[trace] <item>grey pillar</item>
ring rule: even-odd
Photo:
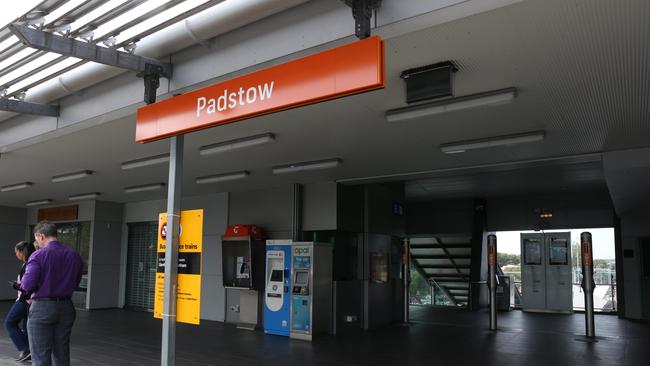
[[[584,291],[585,303],[586,336],[590,338],[595,338],[595,333],[594,308],[593,295],[595,284],[593,278],[593,263],[592,240],[592,235],[588,232],[583,232],[581,235],[581,247],[582,269],[582,283],[581,285]]]
[[[184,136],[176,136],[171,138],[168,189],[167,222],[167,232],[165,256],[164,300],[162,324],[161,366],[171,366],[175,364],[176,307],[177,283],[177,271],[181,193],[182,177]]]
[[[410,272],[410,247],[408,238],[404,238],[403,243],[403,300],[404,304],[403,317],[403,322],[408,324],[409,320],[409,294]]]
[[[295,241],[300,241],[303,239],[302,234],[302,227],[303,193],[302,184],[294,184],[293,187],[292,214],[292,239]]]
[[[489,235],[487,240],[488,244],[488,277],[490,305],[489,320],[490,318],[489,324],[490,330],[497,330],[497,319],[496,298],[497,282],[496,273],[497,239],[495,235]]]

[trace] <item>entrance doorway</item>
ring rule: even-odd
[[[125,303],[127,308],[138,310],[148,311],[152,312],[154,307],[154,296],[156,272],[157,244],[157,238],[158,222],[128,223],[128,250],[127,277]]]
[[[615,237],[613,228],[589,228],[583,229],[532,231],[504,231],[496,232],[498,243],[497,261],[505,275],[509,275],[514,286],[514,302],[515,308],[521,308],[523,295],[527,289],[522,286],[522,265],[521,240],[522,234],[548,234],[564,232],[570,232],[571,258],[572,308],[579,311],[584,310],[584,294],[581,285],[582,276],[580,250],[580,233],[587,231],[592,233],[594,257],[594,280],[596,284],[594,295],[594,306],[596,312],[612,313],[617,311],[616,290],[616,277]]]

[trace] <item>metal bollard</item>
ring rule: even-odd
[[[593,295],[595,285],[593,277],[593,263],[592,240],[592,235],[588,232],[583,232],[581,235],[581,246],[582,272],[583,276],[581,286],[583,288],[585,300],[585,312],[586,332],[586,336],[593,339],[595,336],[594,308]]]
[[[488,235],[487,241],[488,265],[488,282],[489,288],[490,310],[490,322],[489,324],[490,330],[497,330],[497,310],[496,305],[497,277],[496,271],[497,245],[497,239],[495,235]]]
[[[403,246],[403,272],[404,302],[403,319],[403,323],[409,323],[409,306],[410,301],[409,296],[410,274],[410,252],[409,239],[404,237]]]

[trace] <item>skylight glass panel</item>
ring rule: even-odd
[[[9,57],[1,61],[0,62],[0,70],[4,70],[6,68],[38,51],[31,48],[26,48]],[[10,74],[14,74],[14,77],[18,75],[13,72]]]
[[[208,2],[208,0],[187,0],[174,7],[152,17],[142,22],[137,25],[126,30],[116,37],[117,39],[117,43],[121,43],[150,29],[168,20],[204,4]]]
[[[7,89],[10,94],[14,92],[19,91],[23,89],[31,84],[43,79],[62,70],[79,62],[83,60],[75,58],[67,58],[61,62],[37,73],[14,85]]]
[[[48,23],[58,19],[62,16],[66,14],[80,5],[88,1],[89,0],[70,0],[50,13],[45,16],[46,23]]]
[[[14,44],[19,42],[19,39],[15,36],[11,35],[9,38],[2,42],[0,42],[0,52],[3,51]]]
[[[158,0],[156,1],[148,1],[100,26],[95,31],[95,38],[100,38],[111,33],[114,30],[135,19],[152,11],[157,8],[170,2],[172,0]]]
[[[31,10],[42,2],[42,0],[23,0],[19,1],[10,1],[11,5],[3,4],[4,5],[0,14],[0,28],[6,27],[7,25]]]
[[[74,21],[71,25],[71,30],[73,31],[81,29],[84,26],[90,23],[101,16],[107,13],[113,9],[121,5],[128,0],[112,0],[97,8],[89,13]]]
[[[4,85],[20,76],[30,72],[62,56],[54,53],[45,53],[43,56],[39,57],[32,61],[14,70],[8,74],[0,77],[0,86]],[[27,50],[33,51],[31,48]]]

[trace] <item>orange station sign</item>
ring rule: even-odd
[[[136,141],[142,143],[280,111],[378,89],[385,88],[385,68],[383,42],[378,36],[366,39],[274,66],[172,98],[139,108],[137,112]]]

